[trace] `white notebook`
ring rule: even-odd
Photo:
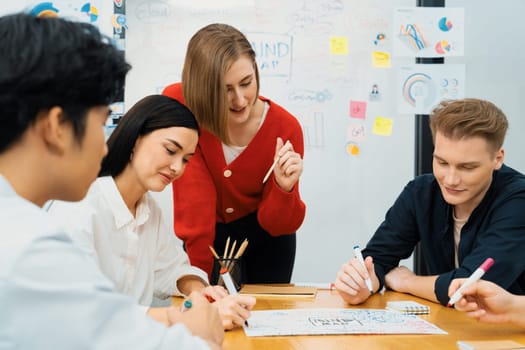
[[[408,314],[420,315],[421,314],[430,314],[430,307],[419,303],[414,301],[388,301],[386,308],[392,310]]]

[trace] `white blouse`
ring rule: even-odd
[[[177,288],[177,280],[186,275],[194,275],[199,277],[207,284],[207,274],[199,268],[191,266],[187,255],[182,248],[181,243],[175,236],[172,230],[168,229],[161,216],[161,210],[150,194],[146,193],[139,203],[135,218],[129,211],[112,177],[99,177],[91,186],[85,199],[76,203],[55,201],[48,211],[62,219],[73,239],[87,254],[95,258],[100,268],[115,284],[119,291],[130,296],[142,305],[150,306],[154,296],[161,299],[174,295],[182,294]]]

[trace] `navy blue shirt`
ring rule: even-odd
[[[409,258],[416,246],[419,242],[424,264],[425,275],[438,275],[434,288],[435,295],[441,304],[446,305],[449,299],[448,288],[452,279],[467,277],[481,265],[486,258],[491,257],[495,263],[482,279],[491,281],[515,294],[525,294],[525,176],[504,164],[501,169],[493,172],[493,180],[483,199],[471,214],[461,231],[458,253],[459,268],[455,268],[454,245],[454,227],[452,215],[452,207],[444,200],[439,186],[433,174],[422,175],[409,182],[387,213],[383,222],[379,227],[363,251],[363,256],[373,256],[375,268],[382,289],[385,274],[399,265],[399,260]]]

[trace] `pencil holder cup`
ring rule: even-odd
[[[243,266],[242,259],[234,259],[223,258],[219,259],[214,259],[214,265],[212,273],[211,282],[212,284],[216,284],[221,286],[226,287],[222,278],[220,272],[223,267],[227,269],[230,275],[234,285],[237,291],[241,290],[242,282],[242,276]]]

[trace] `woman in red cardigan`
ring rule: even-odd
[[[214,259],[208,245],[213,246],[219,255],[223,255],[227,239],[230,238],[230,248],[235,240],[238,246],[246,239],[250,242],[240,262],[242,274],[240,283],[286,283],[290,281],[295,258],[296,242],[295,233],[304,220],[305,206],[299,194],[299,178],[302,173],[304,147],[302,129],[295,117],[275,103],[259,95],[259,76],[254,52],[248,40],[240,31],[226,24],[211,24],[199,30],[191,39],[188,45],[181,82],[168,86],[163,94],[183,101],[193,112],[202,128],[196,153],[187,166],[185,175],[173,183],[174,225],[176,235],[183,240],[192,265],[199,267],[208,272],[212,281],[217,280],[216,272],[212,274]],[[263,181],[275,160],[276,164],[267,181]]]

